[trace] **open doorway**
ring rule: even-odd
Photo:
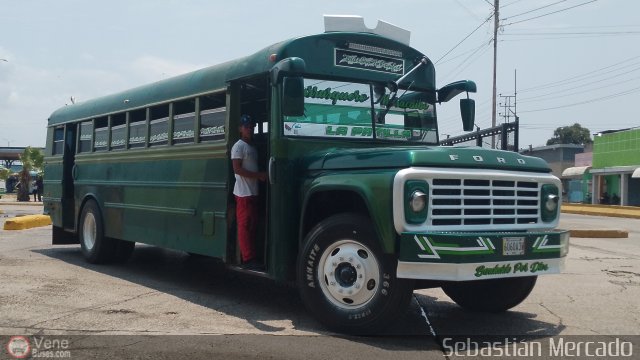
[[[237,108],[230,113],[238,119],[230,119],[231,130],[236,136],[231,137],[230,150],[241,137],[240,132],[240,118],[248,115],[255,125],[251,138],[250,145],[256,150],[257,172],[266,172],[269,155],[269,113],[268,109],[269,99],[269,84],[268,79],[265,75],[242,80],[230,86],[235,90],[231,91],[232,97],[234,93],[238,97],[236,101],[231,100],[231,106]],[[257,188],[258,194],[254,201],[257,208],[257,214],[254,224],[255,229],[252,241],[255,252],[255,256],[251,264],[243,264],[238,232],[238,217],[233,223],[230,233],[236,235],[229,238],[234,244],[233,262],[247,270],[266,272],[268,265],[266,259],[268,224],[268,214],[267,210],[268,198],[268,186],[266,181],[257,181]],[[237,210],[235,194],[230,193],[232,199],[234,216]],[[235,180],[235,176],[233,172],[233,160],[231,160],[231,178]],[[242,224],[247,224],[243,220]]]

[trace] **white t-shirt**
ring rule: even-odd
[[[258,157],[257,150],[252,146],[241,139],[234,144],[231,150],[231,159],[241,159],[243,168],[249,171],[256,172],[258,171]],[[248,178],[235,174],[236,183],[234,187],[233,194],[240,197],[253,196],[258,195],[258,180],[254,178]]]

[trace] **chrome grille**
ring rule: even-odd
[[[538,183],[534,181],[508,180],[501,179],[435,178],[430,180],[430,225],[434,227],[457,226],[500,225],[537,224],[539,219],[540,199],[540,189]]]

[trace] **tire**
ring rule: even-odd
[[[383,254],[377,242],[377,236],[369,219],[361,215],[348,213],[333,216],[324,220],[314,227],[305,238],[304,246],[299,256],[297,266],[297,278],[299,293],[304,304],[317,320],[332,330],[354,334],[368,334],[376,332],[396,319],[407,309],[413,291],[412,280],[396,279],[397,260],[392,256]]]
[[[81,246],[82,252],[87,262],[95,264],[104,263],[112,260],[115,249],[115,245],[113,240],[104,236],[104,230],[102,217],[97,203],[93,200],[88,200],[81,213],[79,228],[78,232]]]
[[[443,291],[455,302],[460,306],[470,311],[498,313],[506,311],[516,306],[526,299],[533,289],[537,280],[537,276],[531,277],[521,277],[498,279],[461,282],[448,284],[442,287]]]

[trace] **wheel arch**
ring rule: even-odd
[[[98,198],[95,194],[91,193],[86,193],[83,197],[78,206],[78,211],[76,215],[75,229],[77,234],[80,230],[79,227],[83,210],[86,205],[89,201],[94,201],[96,204],[101,217],[105,215],[102,207]],[[104,218],[99,219],[104,222]]]
[[[364,183],[352,184],[338,184],[331,182],[325,181],[306,190],[301,212],[299,236],[300,246],[311,229],[321,221],[333,215],[340,213],[355,213],[364,215],[370,219],[377,235],[379,244],[384,253],[391,253],[395,251],[395,234],[393,230],[392,213],[387,211],[392,205],[382,206],[373,203],[374,193],[371,187]]]

